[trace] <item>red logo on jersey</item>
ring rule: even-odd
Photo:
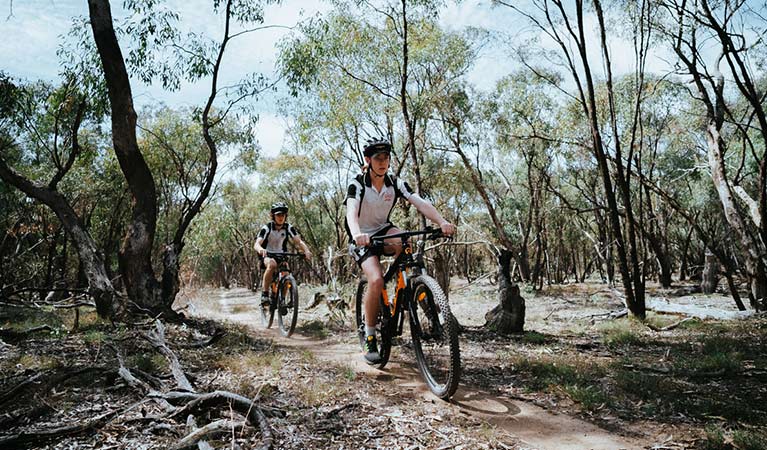
[[[384,201],[388,202],[393,200],[394,196],[393,193],[387,192],[384,196]]]

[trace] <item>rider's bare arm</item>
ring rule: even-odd
[[[257,238],[255,242],[254,247],[255,251],[262,257],[265,257],[267,252],[262,246],[264,238]]]
[[[294,244],[300,248],[308,261],[311,258],[312,254],[307,244],[302,240],[300,236],[294,236],[293,240]]]
[[[432,203],[422,198],[417,194],[413,194],[407,199],[420,213],[439,226],[443,233],[447,235],[452,235],[455,231],[455,226],[451,223],[444,219],[442,215],[437,210]]]
[[[370,244],[369,237],[367,234],[361,232],[358,219],[360,203],[356,198],[348,198],[346,208],[346,219],[352,236],[357,246],[365,246]]]

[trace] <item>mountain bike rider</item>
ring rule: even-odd
[[[267,256],[267,252],[272,253],[280,253],[287,252],[288,239],[292,240],[293,244],[303,252],[308,261],[312,255],[310,249],[302,239],[297,229],[287,222],[288,206],[283,202],[276,202],[271,206],[270,215],[272,220],[261,228],[255,241],[254,248],[259,255],[264,270],[261,306],[269,305],[269,287],[277,266],[277,261]]]
[[[383,272],[380,261],[381,254],[396,256],[401,252],[401,239],[387,240],[385,249],[370,247],[372,237],[391,235],[401,231],[390,222],[390,215],[398,198],[404,198],[414,206],[419,212],[438,225],[444,234],[452,235],[457,228],[445,219],[429,201],[424,199],[414,192],[407,183],[388,173],[392,146],[388,140],[382,138],[367,141],[363,151],[366,165],[362,173],[353,180],[348,187],[346,202],[346,221],[350,239],[350,253],[363,271],[368,281],[368,289],[364,297],[365,311],[365,359],[368,364],[376,364],[381,361],[375,334],[375,326],[379,308],[379,296],[383,286]]]

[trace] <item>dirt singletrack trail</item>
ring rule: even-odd
[[[211,297],[205,302],[192,301],[194,315],[246,325],[258,336],[273,340],[278,345],[312,352],[318,359],[347,365],[360,375],[372,377],[381,382],[394,383],[406,395],[458,409],[462,413],[479,418],[519,439],[520,448],[548,450],[599,450],[638,449],[650,447],[651,443],[613,434],[590,423],[564,414],[556,414],[527,402],[496,395],[481,389],[461,383],[451,402],[444,402],[432,394],[421,380],[414,356],[405,346],[397,346],[393,348],[392,358],[383,371],[368,366],[362,359],[355,333],[337,334],[328,339],[321,339],[303,334],[298,330],[289,338],[283,338],[276,326],[276,319],[271,329],[265,329],[261,324],[260,314],[257,308],[260,298],[247,289],[237,288],[228,290],[213,290],[203,291]],[[299,325],[307,319],[308,311],[299,311]],[[472,370],[463,361],[463,370]]]

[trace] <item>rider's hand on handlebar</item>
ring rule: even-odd
[[[307,250],[308,251],[304,252],[305,258],[307,261],[311,260],[312,255],[311,251]]]
[[[263,248],[258,251],[259,255],[263,258],[266,258],[267,256],[267,250]]]
[[[355,236],[354,237],[354,241],[357,246],[361,247],[370,245],[370,239],[369,235],[365,233],[362,233]]]
[[[447,236],[451,236],[454,234],[456,230],[456,226],[451,223],[446,221],[440,225],[440,228],[443,234]]]

